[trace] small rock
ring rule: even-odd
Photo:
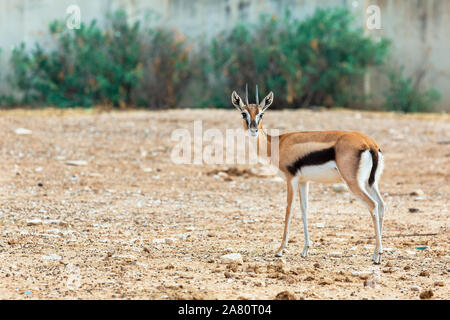
[[[325,227],[325,223],[321,222],[323,223],[317,223],[316,222],[315,227],[320,228],[324,228]]]
[[[156,238],[152,240],[152,243],[157,244],[161,244],[166,243],[166,239],[162,238]]]
[[[40,219],[30,219],[32,220],[27,220],[27,225],[30,226],[42,225],[43,223],[44,222]]]
[[[426,290],[420,293],[419,297],[421,298],[419,299],[430,299],[434,294],[432,290],[431,289],[427,289],[429,290]]]
[[[377,280],[374,278],[372,277],[364,281],[364,287],[366,287],[375,288],[377,285]]]
[[[274,177],[270,180],[273,182],[284,182],[285,180],[283,178],[279,177]]]
[[[426,270],[422,271],[419,275],[419,276],[428,277],[430,276],[430,273],[427,271]]]
[[[232,274],[230,272],[226,271],[224,274],[225,278],[232,278]]]
[[[444,281],[435,281],[434,284],[434,286],[438,286],[443,287],[445,286]]]
[[[341,183],[337,184],[333,184],[332,189],[333,187],[333,190],[337,193],[346,192],[348,189],[346,185]]]
[[[265,287],[265,282],[261,280],[259,280],[255,282],[255,286],[260,287]]]
[[[83,160],[69,160],[65,162],[67,164],[65,165],[78,166],[84,166],[88,164],[88,162]]]
[[[419,189],[417,189],[410,193],[410,196],[424,196],[425,194],[423,190]]]
[[[410,208],[407,210],[411,213],[416,213],[420,211],[418,208]]]
[[[324,279],[319,281],[319,285],[325,286],[323,285],[329,285],[333,283],[333,281],[329,279]]]
[[[231,254],[227,254],[220,257],[220,259],[222,262],[223,263],[234,263],[243,264],[243,259],[240,253],[229,253]]]
[[[19,135],[31,135],[32,133],[32,131],[28,129],[22,128],[17,128],[15,131],[16,134]]]
[[[166,238],[165,241],[166,244],[172,244],[178,240],[179,239],[173,238]]]
[[[334,251],[336,252],[330,252],[328,255],[331,257],[338,257],[338,258],[342,257],[342,252]]]
[[[277,294],[275,299],[278,300],[297,300],[296,296],[292,293],[291,292],[286,290],[287,291],[283,291]]]
[[[418,286],[412,286],[409,288],[413,291],[420,291],[421,288]]]
[[[48,255],[44,255],[43,254],[42,259],[47,260],[61,260],[62,258],[61,256],[54,254],[50,254]]]

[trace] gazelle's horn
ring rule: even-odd
[[[256,85],[256,104],[259,105],[258,89],[258,85]]]
[[[248,98],[248,84],[246,84],[246,105],[248,106],[249,105]]]

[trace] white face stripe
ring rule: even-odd
[[[265,112],[261,112],[261,110],[256,116],[256,123],[259,124],[260,120],[261,120],[264,113]]]

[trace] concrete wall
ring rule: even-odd
[[[425,74],[421,82],[422,86],[432,86],[442,92],[443,99],[438,107],[450,111],[450,61],[448,54],[450,47],[448,32],[450,28],[450,1],[446,0],[93,0],[0,0],[0,47],[3,51],[0,60],[0,77],[7,73],[7,63],[12,47],[23,41],[30,47],[36,41],[49,45],[51,42],[47,30],[48,23],[55,19],[65,19],[66,9],[70,4],[77,4],[81,9],[81,18],[83,22],[88,22],[95,18],[101,23],[105,14],[119,8],[124,8],[132,19],[144,19],[147,24],[162,25],[175,28],[186,35],[192,41],[205,37],[210,38],[220,31],[232,27],[239,19],[256,23],[261,13],[281,15],[286,7],[290,8],[294,16],[302,18],[313,13],[316,8],[334,6],[347,7],[356,12],[360,18],[361,27],[365,25],[366,15],[365,11],[368,5],[375,4],[381,8],[381,30],[366,30],[367,34],[375,38],[382,36],[392,39],[394,48],[391,62],[393,66],[405,65],[406,75],[416,77],[420,74]],[[371,91],[380,97],[385,80],[373,73],[369,80]],[[0,84],[0,92],[8,91],[7,86],[3,80]],[[149,9],[157,19],[147,19]]]

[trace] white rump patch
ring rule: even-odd
[[[369,150],[365,151],[361,153],[360,165],[358,171],[357,177],[358,183],[360,187],[362,190],[366,190],[368,185],[368,182],[372,168],[372,158],[371,154]]]
[[[375,183],[373,184],[377,184],[380,179],[382,173],[384,169],[384,157],[382,153],[380,152],[378,152],[378,164],[377,169],[375,175]]]

